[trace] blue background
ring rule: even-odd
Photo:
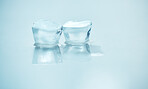
[[[148,0],[0,0],[0,89],[148,89]],[[74,62],[70,60],[67,63],[66,61],[61,64],[54,64],[44,65],[32,64],[32,60],[34,53],[34,42],[32,32],[32,26],[33,22],[40,18],[48,18],[61,24],[69,20],[91,20],[93,23],[93,29],[92,27],[90,42],[100,46],[105,56],[99,56],[94,58],[90,61],[86,62]],[[64,43],[64,39],[63,33],[59,43]]]

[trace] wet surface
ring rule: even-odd
[[[7,0],[1,3],[0,8],[0,64],[0,89],[147,89],[148,87],[147,82],[148,84],[148,43],[147,10],[147,1],[135,0],[137,1],[127,0],[123,0],[119,1],[115,0],[111,1],[110,0],[106,1],[101,0],[97,1],[87,0],[84,5],[84,0],[76,1],[60,1],[45,1],[34,1],[26,0],[21,2],[18,0],[7,2]],[[76,19],[90,19],[93,23],[92,29],[90,35],[90,43],[86,45],[80,46],[72,46],[63,44],[65,41],[63,35],[60,39],[60,45],[53,48],[35,48],[33,45],[34,43],[32,31],[32,25],[36,18],[42,17],[49,17],[58,22],[62,24],[67,21],[71,18]],[[82,4],[87,9],[81,8]]]

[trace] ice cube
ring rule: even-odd
[[[66,41],[65,43],[68,44],[75,45],[79,45],[86,44],[89,40],[90,33],[91,29],[92,23],[91,21],[69,21],[65,23],[62,28],[63,30]]]
[[[57,45],[59,42],[60,37],[62,32],[61,27],[60,25],[56,23],[49,20],[46,20],[42,19],[40,20],[39,20],[35,22],[34,23],[32,29],[35,42],[35,43],[34,45],[38,47],[51,47]]]

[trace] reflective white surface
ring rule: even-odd
[[[148,21],[148,1],[146,0],[81,0],[1,0],[0,3],[0,89],[148,89],[148,25],[147,27]],[[33,22],[34,21],[39,18],[45,18],[48,17],[57,22],[62,24],[66,21],[76,19],[85,20],[89,19],[93,22],[93,26],[90,37],[90,43],[99,46],[103,53],[103,56],[95,56],[87,61],[81,61],[75,56],[71,56],[72,59],[77,58],[76,60],[67,59],[63,59],[63,63],[39,64],[33,64],[34,49],[35,49],[33,45],[34,43],[31,27]],[[60,39],[60,43],[64,44],[64,38],[62,33],[62,38]],[[50,49],[48,53],[52,53]],[[88,54],[85,51],[84,54]]]

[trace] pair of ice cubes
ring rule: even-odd
[[[67,44],[74,45],[80,45],[85,44],[89,41],[89,37],[91,29],[92,23],[91,21],[69,21],[67,22],[62,26],[56,23],[49,20],[45,20],[41,19],[42,20],[39,20],[35,22],[34,23],[32,29],[35,42],[35,44],[34,45],[38,47],[52,47],[58,45],[60,37],[63,31],[66,42],[65,40],[66,45]]]

